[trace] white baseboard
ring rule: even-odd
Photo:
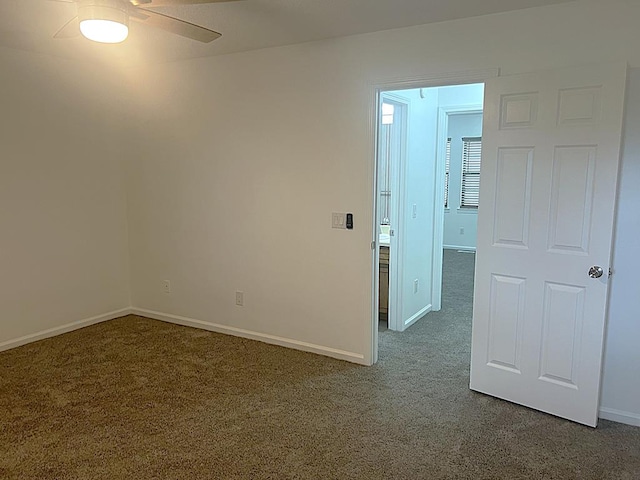
[[[244,338],[260,341],[271,344],[322,355],[363,365],[368,365],[364,359],[364,355],[291,339],[257,332],[189,318],[176,315],[138,308],[133,307],[131,311],[133,314],[153,319],[181,325]]]
[[[432,304],[430,304],[423,308],[411,317],[406,321],[405,322],[405,329],[409,327],[419,320],[421,318],[428,313],[432,312]]]
[[[457,250],[476,251],[476,247],[467,246],[447,245],[443,245],[443,248],[449,250]]]
[[[120,310],[110,312],[89,318],[73,322],[25,336],[0,343],[0,351],[4,351],[30,343],[59,335],[92,325],[131,314],[131,308],[125,308]]]
[[[622,411],[605,407],[601,407],[599,410],[599,418],[616,422],[640,427],[640,414]]]

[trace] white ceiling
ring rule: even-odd
[[[162,62],[198,57],[211,56],[389,29],[430,23],[566,2],[572,0],[241,0],[233,2],[157,8],[156,10],[222,32],[224,36],[210,44],[204,44],[138,24],[132,24],[129,39],[121,45],[99,45],[82,38],[66,39],[52,39],[53,34],[77,13],[75,4],[44,0],[0,0],[0,46],[38,52],[56,56],[90,61],[107,60]]]

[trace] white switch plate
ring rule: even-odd
[[[244,292],[240,291],[236,291],[235,295],[236,301],[236,305],[239,306],[243,306],[244,304]]]
[[[419,280],[417,279],[415,279],[414,282],[414,294],[417,293],[418,293],[419,284]]]
[[[332,228],[339,229],[346,229],[346,214],[344,213],[334,213],[336,212],[332,213]]]
[[[417,204],[413,204],[412,211],[412,218],[417,218]]]

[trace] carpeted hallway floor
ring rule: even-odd
[[[380,336],[380,362],[369,368],[297,351],[135,317],[116,320],[15,349],[0,354],[0,479],[537,479],[640,479],[640,429],[604,421],[595,430],[468,391],[468,372],[473,255],[446,252],[444,310],[429,315],[402,335],[384,331]]]

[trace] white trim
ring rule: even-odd
[[[636,426],[640,427],[640,414],[636,413],[622,411],[605,407],[601,407],[599,410],[599,418],[629,425]]]
[[[422,76],[381,79],[373,82],[373,88],[381,91],[436,87],[480,83],[484,83],[487,79],[500,76],[500,68],[489,68],[487,69],[469,70],[450,73],[428,74]]]
[[[441,310],[442,300],[442,276],[443,262],[442,251],[444,239],[444,225],[445,215],[450,211],[449,207],[444,207],[446,170],[445,166],[446,160],[446,153],[448,122],[448,116],[442,114],[442,108],[439,108],[436,129],[436,154],[435,177],[433,229],[432,261],[431,278],[431,299],[435,311]]]
[[[104,314],[73,322],[49,329],[31,334],[15,339],[10,340],[0,343],[0,352],[11,349],[44,339],[56,336],[76,330],[99,323],[111,320],[128,315],[132,313],[132,309],[128,307],[126,308],[110,312]]]
[[[478,214],[478,210],[477,208],[469,207],[459,207],[457,208],[457,212],[458,214],[469,215],[476,215]]]
[[[369,162],[369,177],[372,181],[373,188],[372,197],[372,215],[373,221],[371,226],[372,244],[376,246],[371,251],[372,257],[371,286],[372,290],[370,312],[374,321],[368,321],[362,326],[367,332],[366,336],[370,342],[366,351],[364,360],[367,365],[374,365],[378,359],[378,333],[379,311],[379,256],[380,252],[379,231],[380,220],[379,199],[378,145],[379,141],[378,128],[378,119],[381,114],[381,93],[378,89],[369,88],[369,124],[367,130],[370,136],[368,140],[369,158],[373,158],[373,162]]]
[[[415,323],[425,315],[429,313],[433,310],[433,307],[431,303],[423,308],[411,317],[407,319],[404,325],[405,329],[409,327]]]
[[[484,114],[483,104],[457,104],[453,105],[448,105],[440,106],[438,110],[438,115],[440,119],[444,121],[450,115],[459,115],[480,114]],[[446,139],[446,131],[441,132],[444,134]],[[442,126],[448,126],[444,122]],[[478,83],[484,83],[483,81]]]
[[[133,314],[157,320],[179,325],[196,328],[253,340],[261,341],[265,343],[318,354],[351,362],[364,365],[370,365],[365,360],[365,355],[296,340],[238,328],[166,313],[134,307],[130,310]]]
[[[466,250],[475,252],[477,247],[467,246],[448,245],[444,245],[443,248],[449,250]]]

